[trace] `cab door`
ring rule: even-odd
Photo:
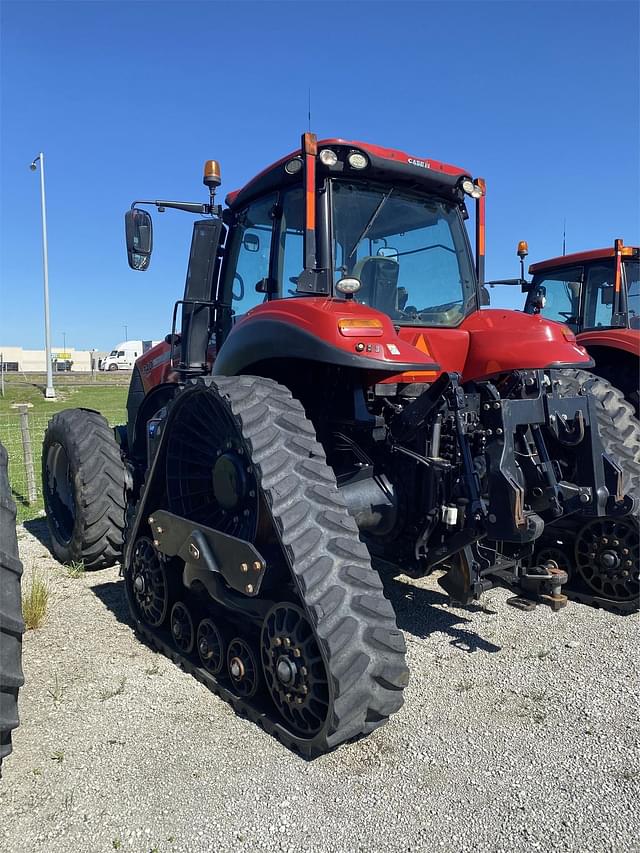
[[[575,332],[580,331],[582,288],[584,277],[584,268],[576,266],[549,272],[537,273],[534,277],[528,294],[525,312],[532,313],[528,310],[530,302],[539,297],[541,291],[544,296],[544,306],[540,312],[545,318],[566,324]]]

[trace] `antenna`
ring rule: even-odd
[[[311,132],[311,89],[309,86],[308,91],[308,131]]]
[[[562,255],[565,256],[566,254],[566,218],[565,216],[563,227],[563,242]]]

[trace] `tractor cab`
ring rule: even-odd
[[[545,304],[540,310],[546,318],[566,323],[577,333],[599,329],[640,329],[640,249],[624,246],[621,240],[616,240],[613,248],[592,251],[567,255],[530,265],[533,280],[526,285],[528,292],[525,308],[525,313],[537,313],[536,305],[542,298]]]

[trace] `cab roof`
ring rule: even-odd
[[[317,141],[317,151],[330,147],[336,149],[351,149],[366,152],[371,168],[351,173],[354,178],[370,175],[394,180],[400,184],[431,185],[436,192],[441,191],[452,193],[462,176],[471,177],[471,173],[461,168],[435,160],[414,156],[398,150],[379,146],[359,141],[350,141],[338,138],[330,138]],[[240,189],[229,193],[226,197],[226,203],[231,209],[240,207],[256,196],[284,185],[289,182],[293,183],[299,181],[299,173],[293,181],[284,170],[284,164],[301,155],[300,149],[296,149],[263,170]],[[327,168],[327,173],[332,174],[334,170]]]
[[[551,269],[562,268],[578,264],[607,259],[615,256],[615,250],[613,246],[609,247],[569,254],[549,259],[529,265],[529,273],[533,274]],[[639,247],[623,246],[622,251],[622,257],[634,257],[640,255]]]

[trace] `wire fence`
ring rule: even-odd
[[[0,440],[8,452],[8,467],[9,481],[17,508],[18,521],[22,522],[42,515],[44,508],[42,493],[42,445],[47,425],[52,415],[43,413],[30,414],[28,409],[7,413],[0,413]],[[120,408],[101,412],[112,427],[124,422],[124,411]]]

